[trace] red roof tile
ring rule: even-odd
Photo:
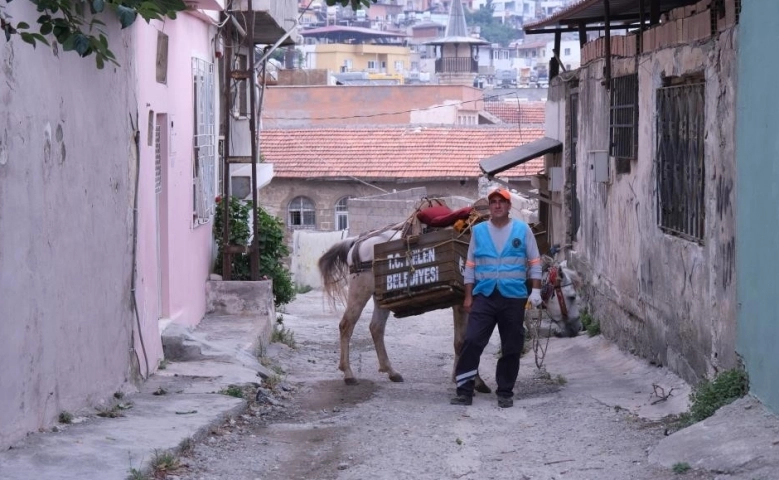
[[[544,136],[544,131],[539,128],[532,129],[506,125],[464,126],[350,126],[339,128],[263,129],[260,134],[260,148],[265,161],[274,165],[274,176],[280,178],[336,178],[357,177],[367,180],[384,179],[388,180],[441,179],[476,177],[480,175],[479,161]],[[500,176],[517,177],[534,175],[543,169],[543,161],[540,157],[505,172]]]
[[[496,116],[506,123],[537,127],[542,127],[545,122],[545,102],[517,102],[495,101],[484,101],[484,110]]]

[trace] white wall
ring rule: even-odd
[[[120,67],[107,64],[104,70],[96,70],[94,56],[82,59],[77,54],[40,45],[35,49],[16,37],[0,46],[0,191],[0,406],[0,449],[27,434],[50,425],[64,409],[73,413],[106,398],[130,381],[137,367],[132,347],[133,318],[131,304],[133,190],[136,171],[134,132],[137,110],[132,36],[129,29],[120,31],[118,23],[105,14],[105,32]],[[39,14],[31,2],[14,2],[4,6],[13,19],[34,25]]]
[[[295,230],[292,235],[291,264],[290,270],[295,283],[301,286],[308,286],[319,289],[323,286],[318,268],[318,259],[332,246],[349,236],[349,231],[334,231],[328,232],[304,230]]]

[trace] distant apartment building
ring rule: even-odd
[[[304,64],[306,69],[324,69],[335,73],[366,72],[372,74],[398,75],[402,78],[411,67],[410,58],[410,52],[407,47],[375,44],[318,44],[303,46],[305,58]]]

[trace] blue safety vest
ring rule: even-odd
[[[475,240],[474,261],[475,284],[473,294],[491,295],[496,287],[504,297],[513,298],[527,298],[526,275],[526,266],[527,254],[525,242],[528,227],[525,223],[511,220],[511,232],[501,253],[499,254],[493,242],[486,222],[478,224],[472,229]]]

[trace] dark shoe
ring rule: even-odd
[[[498,406],[501,408],[508,408],[513,407],[513,399],[509,397],[498,397]]]
[[[450,404],[455,405],[463,405],[467,406],[472,405],[472,396],[464,395],[459,395],[450,399]]]

